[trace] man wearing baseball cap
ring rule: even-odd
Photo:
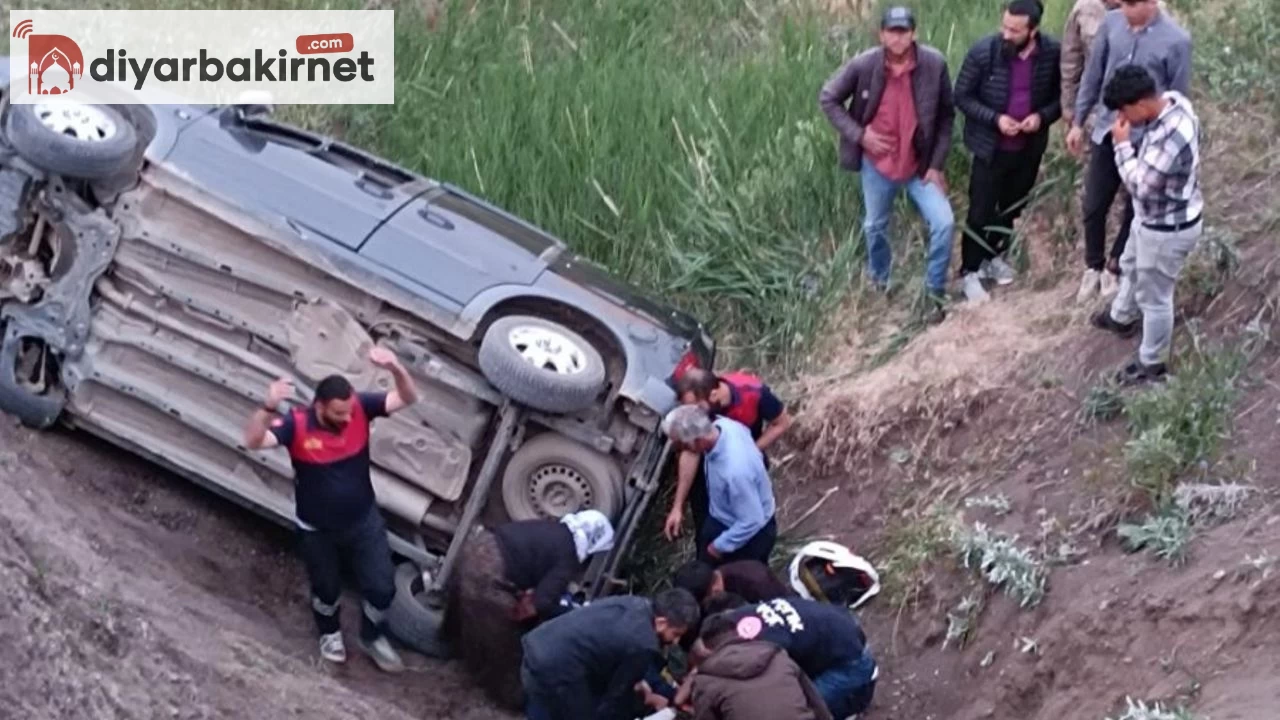
[[[864,224],[871,280],[880,290],[888,287],[892,255],[887,231],[894,200],[903,189],[928,224],[930,238],[926,266],[926,288],[935,301],[931,320],[940,320],[952,245],[954,218],[943,171],[950,146],[955,112],[948,66],[942,52],[916,41],[916,19],[906,7],[891,7],[881,16],[880,46],[860,52],[832,75],[820,90],[819,102],[839,136],[839,157],[842,168],[860,173],[865,212]]]

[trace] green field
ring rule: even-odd
[[[862,262],[860,199],[855,179],[836,168],[835,136],[815,102],[820,85],[842,61],[874,40],[876,27],[849,13],[818,12],[819,3],[728,0],[543,0],[539,2],[479,2],[474,13],[463,13],[459,2],[436,34],[424,33],[414,18],[401,18],[397,40],[397,105],[335,109],[351,139],[488,197],[565,238],[573,247],[642,286],[687,308],[711,324],[735,358],[744,362],[794,367],[842,294],[857,282]],[[919,3],[922,39],[948,53],[955,70],[969,42],[998,26],[1000,0]],[[903,263],[898,278],[919,285],[915,263]],[[1065,14],[1064,1],[1050,4],[1057,17]]]
[[[617,274],[697,314],[711,326],[734,361],[793,371],[847,291],[859,287],[862,260],[860,199],[855,178],[836,168],[835,135],[815,101],[820,84],[846,58],[875,41],[877,10],[869,10],[870,21],[829,0],[452,0],[437,30],[428,32],[416,2],[402,0],[397,9],[396,105],[291,108],[288,116],[337,133],[424,173],[458,184],[534,221]],[[969,43],[998,26],[1002,0],[915,2],[922,40],[945,51],[955,73]],[[908,288],[905,303],[919,290],[923,238],[915,227],[897,237],[896,278]],[[359,7],[350,3],[280,2],[275,3],[154,1],[103,5],[107,7]],[[967,164],[958,146],[959,121],[950,181],[959,208]],[[1070,0],[1049,0],[1046,28],[1058,31]]]
[[[856,178],[836,169],[835,136],[815,102],[819,85],[845,58],[874,43],[880,2],[858,14],[850,0],[444,0],[447,11],[434,31],[427,30],[419,0],[399,0],[397,8],[397,102],[392,106],[287,107],[285,116],[358,143],[431,176],[463,186],[537,223],[625,278],[695,313],[713,328],[732,362],[795,371],[848,292],[861,288],[861,210]],[[1270,101],[1275,63],[1276,20],[1263,10],[1271,0],[1248,0],[1212,24],[1223,29],[1222,42],[1196,40],[1197,74],[1215,95]],[[998,26],[1003,0],[923,0],[915,3],[922,40],[947,53],[953,78],[968,45]],[[269,8],[362,7],[359,1],[140,0],[102,3],[100,7]],[[914,222],[896,236],[896,279],[908,289],[893,302],[910,304],[919,292],[923,236]],[[957,122],[949,178],[957,216],[962,218],[967,167]],[[1055,197],[1076,169],[1058,156],[1053,144],[1043,182]],[[1045,30],[1058,35],[1072,0],[1046,0]],[[17,7],[82,7],[76,0],[19,1]],[[1175,1],[1179,13],[1200,13],[1201,5]]]

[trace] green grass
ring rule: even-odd
[[[820,10],[826,3],[789,0],[562,0],[467,2],[455,0],[435,32],[428,32],[412,0],[397,5],[397,100],[394,106],[288,107],[286,115],[323,129],[338,129],[346,138],[417,170],[474,191],[565,239],[571,247],[638,285],[707,321],[735,362],[793,371],[862,267],[860,196],[856,179],[836,167],[835,135],[815,102],[819,86],[845,59],[875,42],[874,24]],[[969,44],[998,27],[1002,0],[954,0],[919,9],[921,39],[949,55],[953,77]],[[895,235],[896,280],[919,289],[925,237],[914,219]],[[129,7],[360,7],[359,1],[142,0]],[[950,178],[959,218],[967,168],[957,124]],[[1049,0],[1046,27],[1061,27],[1069,1]],[[60,0],[41,7],[72,6]]]
[[[1124,399],[1115,383],[1104,381],[1090,387],[1084,399],[1078,416],[1088,424],[1104,423],[1119,417],[1124,411]]]
[[[1244,104],[1280,105],[1280,55],[1274,51],[1280,41],[1280,24],[1274,0],[1240,0],[1209,2],[1202,0],[1174,0],[1174,6],[1194,29],[1212,28],[1211,42],[1196,42],[1195,53],[1196,71],[1210,97],[1235,105]]]
[[[1204,349],[1195,341],[1181,358],[1175,375],[1163,386],[1141,393],[1127,401],[1124,411],[1129,418],[1130,439],[1124,447],[1131,483],[1147,494],[1158,506],[1170,500],[1178,476],[1194,463],[1212,461],[1229,430],[1234,404],[1240,393],[1240,379],[1247,362],[1247,353],[1235,348]]]
[[[892,607],[899,607],[914,601],[929,584],[932,564],[947,555],[951,529],[956,520],[955,510],[942,506],[934,506],[920,512],[900,513],[897,521],[889,524],[874,562],[881,578],[884,600]]]
[[[724,0],[690,3],[671,0],[548,0],[536,4],[484,2],[471,14],[453,13],[435,36],[403,28],[397,39],[398,101],[395,107],[337,108],[334,114],[352,139],[486,196],[565,238],[575,249],[640,285],[687,308],[708,322],[738,360],[750,364],[788,367],[805,351],[861,264],[860,203],[855,180],[835,167],[835,136],[815,103],[818,87],[843,60],[872,41],[866,29],[833,28],[832,17],[787,6]],[[948,3],[924,17],[923,39],[947,50],[956,66],[968,42],[996,26],[1000,1]],[[903,241],[898,254],[919,257],[923,243]],[[900,268],[901,280],[916,275],[918,258]]]
[[[1164,385],[1129,398],[1123,408],[1129,419],[1130,438],[1124,446],[1130,484],[1146,497],[1150,509],[1140,521],[1120,524],[1115,531],[1129,551],[1147,550],[1174,565],[1183,563],[1195,530],[1202,525],[1225,520],[1235,516],[1254,492],[1253,487],[1229,481],[1203,482],[1208,473],[1223,466],[1218,460],[1219,449],[1229,437],[1237,399],[1244,393],[1245,375],[1249,362],[1266,343],[1265,337],[1257,337],[1246,328],[1240,341],[1207,348],[1193,324],[1176,374]],[[1193,472],[1203,479],[1197,483],[1185,478]]]

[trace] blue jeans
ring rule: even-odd
[[[834,718],[839,720],[863,711],[869,706],[874,694],[876,665],[869,652],[864,652],[861,657],[853,661],[833,667],[813,678],[814,685]]]
[[[888,228],[894,203],[899,191],[904,188],[909,198],[919,211],[928,226],[930,238],[926,270],[926,284],[929,292],[944,293],[950,261],[955,220],[952,208],[947,197],[938,186],[914,177],[905,182],[895,182],[888,179],[877,170],[868,158],[862,161],[861,182],[865,210],[864,229],[867,244],[869,269],[874,282],[881,285],[888,284],[892,261],[892,253],[888,237]]]

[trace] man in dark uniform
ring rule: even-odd
[[[768,468],[767,448],[792,425],[792,417],[783,403],[759,377],[742,371],[719,375],[696,367],[686,370],[676,381],[676,392],[681,404],[702,406],[714,415],[736,420],[749,428],[758,448],[765,454],[765,464]],[[705,472],[698,453],[683,449],[678,458],[677,485],[672,505],[664,525],[664,534],[670,541],[678,536],[683,522],[683,507],[687,498],[692,511],[696,537],[709,513],[709,502],[707,494]]]
[[[636,596],[614,596],[597,601],[542,624],[523,637],[522,683],[527,697],[526,716],[531,720],[633,720],[643,678],[658,660],[662,647],[678,642],[687,629],[698,624],[701,615],[696,601],[687,591],[676,588],[661,592],[652,600]]]
[[[245,431],[245,446],[251,450],[281,446],[288,450],[295,472],[295,498],[300,550],[311,585],[311,606],[320,636],[321,656],[335,663],[345,662],[346,653],[339,622],[342,563],[352,566],[364,599],[359,645],[383,671],[398,672],[405,666],[385,635],[385,614],[394,596],[394,573],[384,520],[378,508],[370,476],[369,434],[371,420],[397,412],[418,400],[416,384],[391,351],[375,346],[369,353],[370,363],[393,374],[395,389],[390,392],[355,392],[348,380],[336,374],[323,379],[316,388],[313,404],[306,408],[299,407],[282,416],[277,413],[280,403],[295,393],[291,381],[284,377],[270,384],[264,404],[252,414]]]

